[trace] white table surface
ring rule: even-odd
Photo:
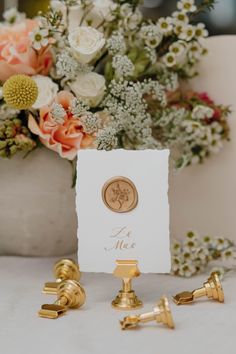
[[[177,307],[170,299],[172,312],[176,326],[176,330],[171,330],[160,324],[151,323],[141,327],[137,330],[121,331],[118,322],[127,312],[123,312],[112,309],[110,304],[120,287],[120,281],[111,275],[86,273],[82,275],[82,281],[87,293],[87,304],[81,309],[68,311],[66,315],[56,320],[43,319],[36,315],[42,303],[49,303],[54,300],[54,296],[47,296],[41,293],[43,283],[52,279],[52,267],[55,259],[42,259],[6,257],[0,257],[0,354],[40,354],[44,353],[61,354],[158,354],[180,353],[197,354],[201,353],[210,354],[235,353],[236,319],[236,279],[233,275],[225,279],[223,283],[226,301],[224,305],[207,299],[191,305]],[[185,279],[164,275],[151,275],[143,275],[134,281],[134,287],[136,292],[146,305],[140,311],[149,311],[162,294],[170,295],[183,290],[191,290],[201,285],[206,278],[206,274],[189,279]]]

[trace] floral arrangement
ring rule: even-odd
[[[216,238],[209,236],[200,237],[196,232],[191,231],[187,233],[184,242],[173,241],[171,249],[172,261],[172,274],[184,277],[190,277],[200,272],[205,270],[209,263],[215,261],[221,261],[222,265],[214,267],[214,271],[217,271],[221,276],[235,268],[235,264],[231,263],[236,261],[236,247],[233,242],[223,237]],[[230,265],[225,265],[230,262]]]
[[[207,52],[204,46],[204,39],[208,34],[204,24],[194,22],[194,18],[199,12],[212,9],[215,0],[202,0],[196,5],[193,0],[181,0],[177,2],[177,9],[170,17],[160,18],[156,21],[144,18],[141,12],[139,0],[62,0],[52,2],[48,12],[33,19],[27,19],[25,15],[12,8],[4,13],[4,22],[0,24],[0,80],[2,84],[0,91],[0,157],[10,157],[21,151],[27,153],[42,145],[56,152],[63,158],[73,161],[81,148],[92,148],[109,150],[118,148],[133,149],[160,149],[168,147],[173,151],[173,159],[178,168],[202,162],[213,153],[217,153],[229,136],[229,128],[227,122],[228,108],[213,102],[206,93],[183,92],[180,83],[182,79],[189,79],[197,75],[196,65]]]

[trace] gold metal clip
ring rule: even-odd
[[[69,308],[79,308],[85,303],[86,297],[85,291],[83,287],[77,282],[73,280],[65,280],[58,284],[57,290],[58,298],[54,304],[45,304],[41,306],[41,310],[38,313],[40,317],[55,319],[62,315]]]
[[[112,302],[112,306],[117,309],[128,310],[142,307],[143,305],[141,300],[139,300],[131,286],[132,278],[140,276],[140,272],[137,265],[138,262],[135,260],[117,260],[116,263],[117,265],[113,273],[113,275],[117,277],[122,279],[123,288]]]
[[[158,323],[162,323],[166,325],[170,328],[174,328],[174,324],[171,312],[169,305],[168,300],[164,295],[159,301],[157,305],[153,310],[152,312],[136,315],[127,316],[121,321],[120,322],[121,328],[122,330],[131,329],[137,327],[141,323],[143,323],[151,321],[155,321]]]
[[[72,280],[79,281],[81,276],[80,269],[79,271],[79,266],[74,260],[70,259],[62,259],[58,261],[57,261],[54,266],[54,275],[56,279],[56,282],[49,282],[45,283],[43,290],[43,293],[48,294],[56,295],[57,293],[57,288],[59,283],[64,280]]]
[[[182,305],[192,303],[196,298],[206,296],[210,299],[214,299],[215,300],[223,303],[224,301],[224,294],[223,289],[218,275],[215,271],[210,276],[206,282],[204,282],[203,287],[192,291],[193,292],[185,291],[178,294],[173,297],[173,301],[178,305]]]

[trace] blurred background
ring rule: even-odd
[[[210,13],[203,14],[199,16],[198,20],[205,22],[211,35],[222,34],[236,34],[236,0],[218,0],[214,10]],[[4,9],[14,6],[18,5],[18,10],[26,12],[30,16],[34,16],[40,10],[46,10],[50,0],[0,0],[0,15],[2,16]],[[176,10],[176,4],[177,0],[144,0],[143,12],[149,17],[154,19],[161,16],[165,16],[169,15]]]

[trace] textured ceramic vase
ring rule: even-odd
[[[62,255],[68,254],[76,251],[77,247],[76,233],[77,231],[77,220],[75,208],[75,190],[71,188],[72,178],[72,169],[68,161],[60,158],[57,154],[45,148],[41,148],[31,153],[27,158],[23,159],[19,156],[16,156],[10,160],[0,159],[0,254],[13,255],[41,256]]]

